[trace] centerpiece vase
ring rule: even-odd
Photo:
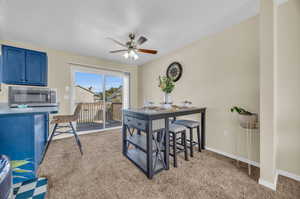
[[[168,104],[172,102],[171,95],[172,94],[164,92],[164,103],[167,104]]]

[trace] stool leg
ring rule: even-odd
[[[193,157],[193,129],[192,128],[188,128],[190,129],[190,156]]]
[[[182,132],[182,137],[183,141],[184,149],[185,160],[188,161],[188,153],[187,149],[186,136],[186,130],[183,134]]]
[[[156,139],[159,143],[161,139],[161,131],[160,131],[156,133],[158,134],[157,135]]]
[[[54,134],[57,128],[58,124],[55,124],[55,125],[51,134],[49,140],[48,139],[44,150],[42,159],[40,163],[40,165],[43,161],[48,150],[48,148],[50,144],[51,143],[54,136]]]
[[[201,152],[201,141],[200,130],[200,126],[197,126],[197,130],[198,144],[198,151]]]
[[[181,140],[181,145],[184,146],[184,142],[183,138],[185,133],[185,131],[181,133],[181,138],[180,142]]]
[[[82,146],[78,136],[73,126],[72,122],[69,122],[70,126],[71,126],[72,130],[73,133],[78,146],[80,151],[81,155],[83,155]]]
[[[185,132],[186,131],[182,131],[181,134],[180,140],[181,144],[180,142],[181,146],[184,146],[184,138],[185,134],[184,136]]]
[[[177,165],[177,150],[176,137],[176,133],[172,132],[173,140],[173,152],[174,166],[176,169]]]

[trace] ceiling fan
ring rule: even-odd
[[[138,59],[138,53],[157,54],[157,52],[156,50],[144,49],[140,48],[141,45],[145,43],[148,39],[146,37],[142,36],[140,36],[136,41],[135,37],[136,38],[135,34],[131,33],[130,35],[129,33],[129,41],[124,44],[112,38],[108,38],[117,44],[123,47],[125,47],[125,49],[117,50],[110,51],[110,53],[116,53],[125,52],[123,56],[127,59],[131,59],[135,60]]]

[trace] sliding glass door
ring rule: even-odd
[[[106,120],[105,124],[106,128],[116,127],[122,125],[122,117],[123,97],[123,79],[120,77],[108,75],[106,76],[105,77],[105,93],[106,109],[105,107],[106,113]]]
[[[78,120],[76,125],[77,131],[87,131],[101,129],[105,128],[104,121],[104,103],[103,92],[104,76],[100,74],[84,72],[75,72],[75,87],[74,92],[75,90],[75,105],[82,102],[82,109]]]
[[[93,131],[110,128],[119,127],[122,125],[122,111],[123,107],[128,107],[128,104],[125,105],[123,101],[128,102],[127,95],[128,91],[124,92],[124,87],[128,89],[128,86],[124,86],[124,78],[125,78],[122,74],[114,73],[107,71],[92,69],[81,67],[76,67],[72,70],[73,82],[73,91],[72,98],[73,110],[78,103],[82,103],[82,109],[78,120],[76,126],[77,131]]]

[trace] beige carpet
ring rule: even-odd
[[[244,168],[236,168],[234,160],[206,151],[201,153],[195,153],[195,157],[186,162],[180,156],[178,169],[171,166],[170,171],[165,171],[155,176],[153,180],[148,180],[145,175],[141,172],[128,160],[121,153],[121,135],[120,131],[114,131],[112,132],[102,132],[95,134],[85,135],[80,137],[83,145],[84,155],[82,158],[73,138],[54,141],[50,147],[45,160],[41,167],[39,176],[46,176],[49,180],[49,188],[48,199],[160,199],[255,199],[279,199],[300,198],[300,183],[280,176],[278,183],[278,191],[274,192],[262,186],[257,183],[258,171],[256,167],[254,174],[251,178],[247,176],[247,170]]]

